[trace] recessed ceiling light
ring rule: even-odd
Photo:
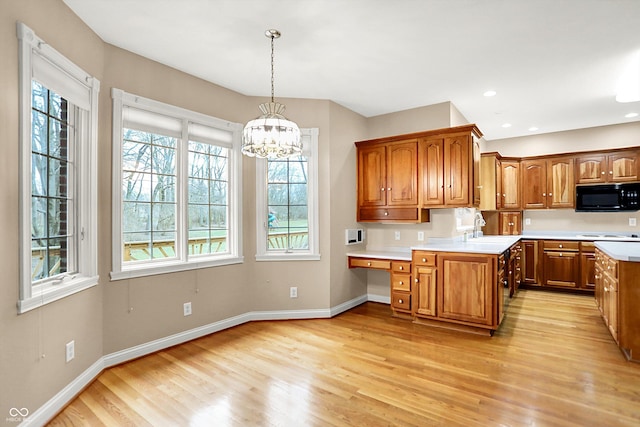
[[[485,91],[483,95],[486,97],[492,97],[496,95],[496,91],[492,90],[487,90],[489,91]]]
[[[626,118],[630,118],[637,117],[638,115],[638,113],[632,112],[633,113],[629,113],[625,115]]]
[[[532,132],[535,131],[536,131],[540,128],[533,126],[528,129],[528,130]]]
[[[505,123],[501,126],[504,128],[508,128],[512,126],[510,123]]]

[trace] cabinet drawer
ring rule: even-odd
[[[409,261],[393,261],[391,266],[392,272],[397,273],[410,273],[411,271],[411,262]]]
[[[349,268],[356,268],[358,267],[363,268],[367,268],[387,270],[391,269],[391,261],[389,260],[376,259],[353,257],[349,257]]]
[[[382,221],[386,220],[393,221],[418,221],[420,212],[419,208],[359,208],[359,221]]]
[[[392,292],[392,299],[391,303],[393,308],[401,310],[411,310],[411,296],[409,293],[401,292]]]
[[[605,260],[606,264],[605,263],[604,269],[612,278],[617,279],[618,262],[613,259],[609,258]]]
[[[545,240],[543,244],[543,249],[546,250],[572,251],[578,251],[580,242],[576,241],[565,241],[549,240]]]
[[[436,266],[436,254],[431,252],[419,251],[413,251],[413,263],[422,265],[431,266]]]
[[[411,292],[411,274],[392,274],[391,282],[393,291],[400,291]]]

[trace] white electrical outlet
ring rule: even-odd
[[[531,218],[525,218],[525,225],[531,225]]]
[[[400,231],[395,231],[395,240],[400,240]]]
[[[296,287],[290,287],[290,298],[297,298],[298,296],[298,288]]]
[[[188,316],[192,314],[192,307],[191,302],[188,302],[183,304],[183,312],[184,316]]]
[[[424,232],[422,231],[418,231],[417,236],[417,240],[420,241],[424,241]]]
[[[630,217],[629,220],[629,226],[636,226],[637,224],[637,222],[635,217]]]
[[[75,341],[73,340],[66,344],[66,361],[67,363],[71,361],[75,356]]]

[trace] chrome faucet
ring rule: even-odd
[[[487,224],[483,217],[481,213],[482,212],[476,212],[474,221],[473,238],[475,238],[479,237],[479,235],[480,227],[481,227]]]

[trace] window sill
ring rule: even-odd
[[[99,282],[99,276],[94,276],[92,277],[85,277],[77,278],[65,284],[50,285],[41,291],[35,291],[38,294],[26,299],[19,300],[17,305],[18,309],[18,315],[74,294],[97,285]]]
[[[256,255],[256,261],[319,261],[322,257],[318,254],[306,254],[284,253],[279,253],[277,254],[270,254]]]
[[[208,260],[184,262],[169,262],[160,264],[139,266],[132,268],[127,268],[120,271],[112,271],[110,274],[111,281],[115,281],[162,274],[214,267],[243,263],[243,257],[231,257],[212,260]]]

